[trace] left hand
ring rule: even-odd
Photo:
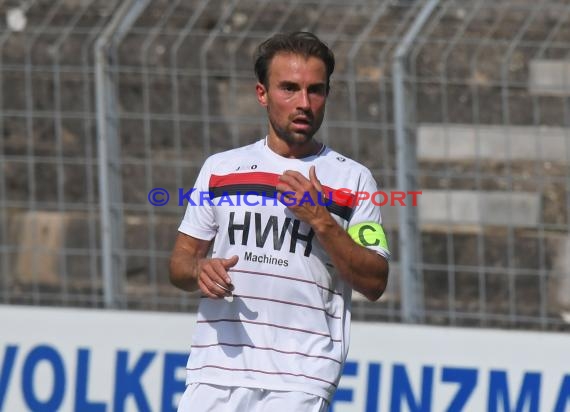
[[[285,193],[285,203],[290,205],[287,206],[295,215],[300,220],[314,227],[321,221],[330,218],[330,212],[326,209],[323,188],[316,175],[315,166],[311,166],[309,172],[309,180],[298,171],[289,170],[285,171],[279,178],[279,182],[276,187],[281,198]]]

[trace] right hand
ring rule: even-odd
[[[228,274],[228,270],[237,264],[239,257],[235,255],[228,259],[218,258],[206,259],[202,259],[199,264],[199,271],[197,281],[200,290],[208,297],[216,299],[223,298],[227,296],[231,296],[231,292],[234,288],[231,282],[231,279]]]

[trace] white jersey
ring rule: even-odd
[[[233,299],[201,299],[187,369],[187,383],[203,383],[234,387],[253,387],[283,391],[299,391],[314,394],[329,400],[337,387],[348,350],[350,326],[351,288],[336,273],[331,261],[320,244],[311,227],[297,218],[275,195],[278,178],[285,170],[296,170],[308,178],[310,166],[315,165],[317,177],[325,189],[327,207],[337,222],[346,229],[353,225],[365,222],[381,223],[380,209],[368,200],[356,205],[338,199],[336,189],[374,192],[378,189],[369,169],[325,147],[316,155],[301,159],[287,159],[271,151],[263,139],[251,145],[213,155],[207,159],[198,177],[179,231],[199,239],[214,240],[212,256],[226,258],[237,255],[240,260],[229,272],[234,288]],[[383,246],[369,245],[371,249],[388,258],[390,253]]]

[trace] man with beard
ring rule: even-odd
[[[197,179],[171,256],[170,281],[185,291],[200,291],[201,297],[187,370],[187,387],[179,406],[179,411],[326,411],[339,382],[349,343],[351,294],[353,289],[376,301],[386,289],[390,253],[382,227],[380,209],[371,202],[359,202],[354,193],[378,191],[376,182],[367,168],[329,148],[314,138],[323,121],[335,61],[332,51],[313,34],[305,32],[275,35],[258,46],[255,63],[257,101],[267,110],[268,135],[250,145],[213,155],[206,160]]]

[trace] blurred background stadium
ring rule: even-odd
[[[313,30],[334,49],[337,59],[327,116],[319,136],[325,143],[368,166],[385,190],[422,190],[418,208],[386,207],[384,217],[394,258],[389,289],[380,302],[370,303],[354,296],[353,318],[359,320],[546,330],[569,330],[570,304],[570,3],[565,0],[319,0],[24,0],[0,0],[0,303],[7,304],[190,312],[198,300],[178,291],[168,283],[167,261],[184,209],[178,205],[178,188],[190,189],[206,155],[258,140],[266,133],[265,115],[255,101],[252,56],[255,46],[274,31]],[[156,187],[167,189],[171,196],[168,206],[154,207],[146,197]]]

